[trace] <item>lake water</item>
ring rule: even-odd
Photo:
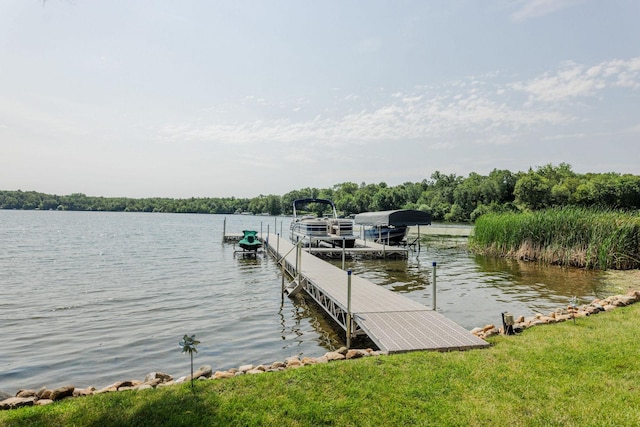
[[[221,242],[226,218],[226,232],[240,232],[244,229],[287,231],[290,219],[258,216],[36,211],[0,211],[0,390],[13,394],[20,388],[58,387],[64,385],[103,387],[121,379],[143,379],[148,372],[163,371],[177,377],[189,373],[189,356],[181,353],[178,343],[184,334],[194,334],[201,343],[194,357],[194,365],[210,364],[216,371],[247,364],[269,363],[295,355],[316,357],[344,344],[344,334],[337,331],[315,306],[280,296],[281,277],[275,261],[267,257],[247,258],[234,256],[235,245]],[[437,311],[468,329],[489,323],[500,324],[500,313],[507,310],[517,315],[551,311],[567,304],[574,294],[584,302],[620,291],[600,273],[476,257],[466,251],[464,238],[430,238],[422,243],[422,250],[403,260],[347,260],[347,268],[373,282],[431,307],[432,261],[437,262]]]

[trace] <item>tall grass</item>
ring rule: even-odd
[[[599,210],[570,207],[523,213],[486,214],[477,219],[470,245],[474,252],[492,256],[508,257],[568,266],[604,269],[629,269],[640,268],[640,214],[610,210]]]

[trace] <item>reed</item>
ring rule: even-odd
[[[474,233],[469,245],[474,252],[491,256],[507,257],[567,266],[603,269],[629,269],[640,268],[640,215],[636,213],[608,210],[567,207],[534,212],[491,214],[483,215],[476,221]]]

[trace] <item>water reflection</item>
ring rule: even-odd
[[[575,295],[590,296],[601,298],[608,295],[608,289],[603,285],[601,272],[589,270],[546,265],[538,263],[515,260],[509,260],[476,256],[474,260],[479,268],[479,272],[488,276],[499,278],[496,283],[509,282],[513,285],[503,291],[508,292],[517,292],[523,289],[534,290],[542,296],[554,299],[562,298],[563,300]]]

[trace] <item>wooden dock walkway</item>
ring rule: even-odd
[[[392,353],[420,350],[437,350],[444,351],[487,347],[488,343],[472,334],[443,315],[405,297],[374,284],[363,278],[351,274],[351,309],[352,325],[350,329],[352,336],[366,334],[381,350]],[[286,272],[295,279],[292,285],[284,290],[291,295],[303,290],[321,306],[344,330],[348,332],[348,273],[303,250],[298,251],[290,241],[275,234],[269,234],[262,237],[268,241],[264,248],[278,260],[282,260]]]

